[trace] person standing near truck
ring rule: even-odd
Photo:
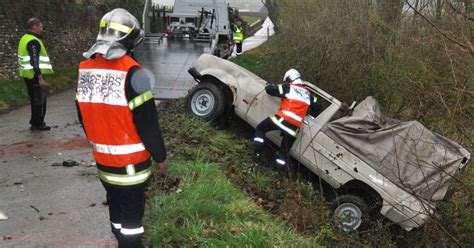
[[[242,53],[242,48],[244,37],[244,31],[240,21],[237,21],[233,26],[233,40],[236,45],[236,56],[240,56]]]
[[[142,221],[145,205],[145,192],[147,183],[153,172],[153,163],[158,165],[157,171],[162,174],[165,170],[166,152],[151,88],[152,78],[147,75],[141,65],[131,57],[131,52],[143,39],[143,32],[137,19],[124,9],[114,9],[101,19],[99,32],[96,43],[83,55],[88,59],[80,63],[76,97],[79,118],[84,128],[86,135],[92,146],[100,179],[106,191],[112,232],[117,239],[120,248],[130,247],[132,248],[143,247],[142,238],[144,231]]]
[[[27,31],[20,40],[18,48],[19,77],[24,78],[27,87],[27,91],[31,102],[31,118],[29,122],[31,126],[31,131],[47,131],[52,128],[48,126],[44,122],[46,111],[47,85],[43,75],[45,75],[54,73],[41,34],[43,30],[43,25],[39,19],[35,18],[32,18],[27,21],[26,27]]]
[[[272,96],[280,97],[281,101],[279,109],[277,113],[267,118],[257,125],[254,138],[254,159],[258,161],[261,159],[261,154],[265,139],[265,134],[270,131],[280,130],[283,139],[280,146],[280,150],[275,160],[277,169],[284,169],[289,159],[289,150],[295,141],[302,124],[303,120],[307,113],[310,107],[316,113],[320,107],[315,96],[311,96],[310,91],[305,86],[299,72],[294,69],[290,69],[285,74],[283,79],[284,84],[273,85],[269,84],[265,88],[266,93]]]

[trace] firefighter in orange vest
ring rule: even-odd
[[[164,143],[160,129],[157,113],[151,88],[153,83],[152,77],[147,74],[140,64],[131,57],[131,52],[143,39],[143,32],[137,19],[127,11],[123,9],[114,9],[101,19],[99,32],[96,43],[83,55],[88,59],[80,63],[76,97],[79,118],[83,126],[87,137],[93,147],[93,156],[96,162],[100,179],[106,190],[112,231],[118,241],[120,247],[143,247],[142,240],[144,229],[142,225],[145,203],[145,192],[146,184],[152,174],[153,162],[158,165],[158,172],[164,172],[166,155]]]
[[[311,95],[304,85],[299,72],[294,69],[290,69],[285,74],[283,80],[285,84],[272,85],[270,84],[265,87],[266,94],[282,98],[279,110],[276,114],[269,117],[261,122],[256,128],[254,139],[254,157],[258,162],[261,158],[261,154],[265,139],[265,134],[270,131],[280,130],[282,137],[279,154],[277,156],[275,161],[277,169],[284,169],[289,159],[289,150],[295,141],[300,128],[302,127],[303,120],[310,108],[315,112],[319,112],[320,107],[316,97]]]

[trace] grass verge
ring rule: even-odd
[[[147,245],[151,247],[158,246],[189,247],[195,246],[214,247],[230,246],[237,247],[270,247],[274,245],[285,246],[300,246],[307,247],[315,244],[315,237],[300,235],[287,223],[287,219],[281,218],[274,219],[262,206],[266,204],[276,206],[276,204],[258,196],[259,189],[274,187],[274,183],[271,178],[265,176],[256,170],[248,152],[249,140],[241,133],[231,133],[199,120],[190,117],[184,114],[183,101],[165,102],[159,108],[166,111],[161,114],[162,131],[165,137],[170,164],[167,176],[157,178],[151,186],[146,215],[144,220],[147,227]],[[247,194],[241,192],[238,181],[251,187],[244,190]],[[280,195],[285,194],[281,186],[277,186]],[[240,180],[245,173],[248,183]]]
[[[243,21],[247,22],[249,25],[255,23],[255,22],[260,20],[260,18],[259,17],[247,16],[242,16]]]
[[[28,102],[29,98],[27,92],[25,83],[23,79],[17,80],[0,80],[0,113],[5,112],[14,108],[24,105]],[[77,68],[70,68],[64,69],[55,70],[55,74],[45,76],[45,81],[49,84],[50,90],[49,94],[53,94],[70,88],[76,84],[77,78]]]
[[[179,178],[179,183],[171,192],[156,195],[147,203],[150,209],[147,213],[146,222],[149,227],[147,239],[148,246],[199,247],[265,247],[293,245],[297,247],[314,245],[314,240],[304,238],[293,231],[282,222],[278,222],[260,208],[248,197],[239,191],[226,177],[218,165],[214,164],[179,162],[174,161],[171,165],[167,175],[171,178]],[[168,177],[161,180],[169,180]],[[177,179],[171,179],[173,183]]]

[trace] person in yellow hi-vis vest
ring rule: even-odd
[[[46,107],[47,85],[43,75],[49,74],[53,74],[53,71],[51,63],[41,35],[44,27],[38,18],[32,18],[27,21],[26,27],[27,31],[20,40],[18,47],[19,76],[24,78],[29,96],[31,101],[31,117],[30,122],[32,131],[47,131],[52,129],[44,123],[46,111]]]
[[[240,21],[237,21],[233,27],[233,40],[236,45],[236,56],[240,56],[242,53],[242,48],[244,37],[244,31]]]

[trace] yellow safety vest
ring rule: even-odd
[[[35,40],[39,42],[41,48],[40,50],[39,67],[42,74],[54,74],[50,60],[43,42],[42,40],[33,35],[29,34],[24,34],[20,40],[18,48],[18,53],[19,75],[21,77],[32,79],[35,75],[35,74],[27,48],[28,42]]]

